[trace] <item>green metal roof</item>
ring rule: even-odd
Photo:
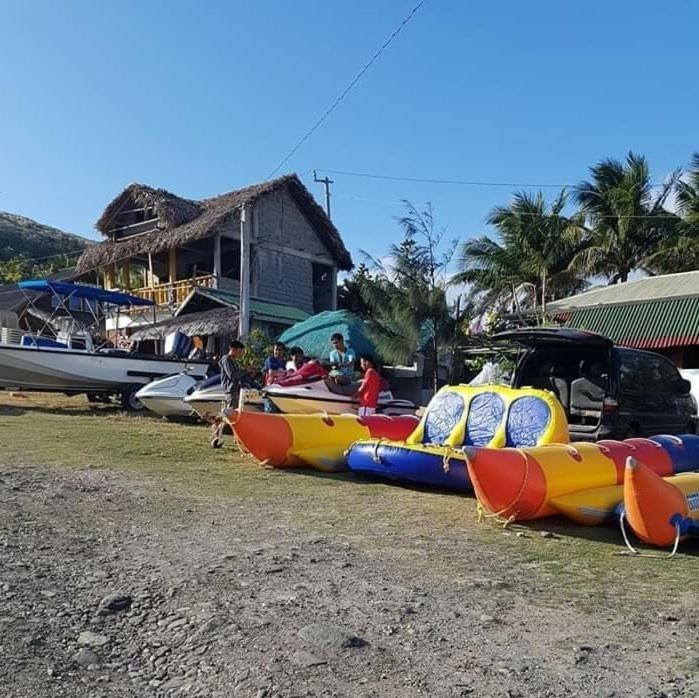
[[[293,324],[307,319],[310,315],[302,310],[289,305],[269,302],[257,299],[250,299],[250,311],[253,318],[260,320],[266,320],[282,324]],[[240,300],[239,294],[223,290],[197,287],[196,293],[226,306],[239,308]]]
[[[564,320],[566,326],[600,334],[608,337],[618,344],[638,348],[653,349],[682,346],[699,345],[699,295],[691,297],[663,298],[658,300],[623,304],[601,305],[596,307],[582,308],[558,315],[559,319]]]

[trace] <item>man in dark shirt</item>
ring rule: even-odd
[[[226,408],[234,408],[238,407],[240,392],[241,389],[247,381],[247,376],[243,368],[240,366],[239,362],[245,348],[244,344],[236,340],[230,343],[228,352],[221,360],[219,364],[221,371],[221,382],[222,388],[226,396]]]

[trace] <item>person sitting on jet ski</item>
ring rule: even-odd
[[[273,346],[273,355],[266,358],[263,366],[264,384],[268,385],[275,382],[284,375],[285,369],[285,361],[284,356],[286,349],[284,342],[277,341]]]
[[[329,360],[337,367],[331,372],[331,376],[337,384],[346,385],[350,383],[352,378],[356,357],[355,351],[350,347],[345,344],[343,335],[340,333],[334,333],[331,337],[331,343],[334,348],[330,351]]]
[[[290,359],[286,363],[286,368],[287,372],[293,372],[299,370],[306,362],[306,357],[304,356],[304,352],[302,348],[298,346],[294,346],[289,351]]]

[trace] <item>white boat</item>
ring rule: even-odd
[[[146,306],[152,303],[137,297],[83,285],[43,280],[19,282],[19,289],[53,293],[60,301],[57,310],[46,322],[39,335],[13,330],[3,331],[0,340],[0,388],[22,391],[57,392],[72,395],[85,393],[93,399],[107,399],[113,396],[119,397],[124,408],[137,410],[143,407],[134,394],[145,384],[158,378],[186,371],[197,380],[203,379],[208,368],[208,362],[141,354],[119,349],[102,349],[94,347],[90,331],[71,317],[69,307],[70,299],[81,298],[92,300],[96,307],[111,306]],[[99,323],[99,316],[95,313],[95,322]],[[43,333],[48,330],[53,336]]]
[[[191,405],[186,403],[185,399],[189,392],[193,391],[200,381],[189,373],[185,372],[150,382],[139,390],[135,396],[147,409],[161,416],[172,418],[188,418],[196,415]]]

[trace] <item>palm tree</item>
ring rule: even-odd
[[[672,238],[678,218],[663,207],[680,178],[680,169],[671,173],[656,194],[651,183],[648,165],[644,156],[629,152],[624,162],[607,158],[591,168],[592,181],[584,181],[575,188],[575,198],[587,225],[587,245],[573,259],[571,269],[586,275],[604,275],[612,282],[627,280],[630,272],[636,269],[648,269],[650,256],[664,243]]]
[[[699,151],[692,156],[690,167],[685,176],[676,182],[676,207],[681,219],[675,227],[674,234],[661,242],[657,251],[649,256],[646,261],[647,270],[657,273],[668,273],[694,270],[699,269]]]
[[[455,242],[442,252],[441,245],[445,231],[437,228],[432,206],[428,203],[423,210],[419,210],[408,201],[404,201],[405,215],[397,219],[404,232],[403,241],[398,245],[392,245],[385,261],[373,259],[367,255],[373,266],[371,282],[362,284],[360,290],[363,299],[371,309],[370,317],[367,321],[370,334],[383,358],[394,363],[406,363],[412,361],[413,354],[429,339],[435,364],[433,380],[436,391],[438,380],[438,359],[441,343],[448,339],[455,326],[447,305],[445,272],[453,254]]]
[[[465,242],[461,257],[462,271],[453,278],[453,283],[472,283],[478,291],[484,292],[486,300],[495,304],[511,298],[516,306],[518,289],[527,284],[534,289],[535,305],[540,301],[544,314],[547,300],[580,289],[583,282],[569,270],[570,261],[582,247],[583,235],[579,219],[564,216],[563,211],[567,202],[566,192],[562,190],[550,206],[541,192],[534,194],[523,192],[516,193],[509,205],[493,208],[486,221],[497,229],[500,241],[484,236]]]

